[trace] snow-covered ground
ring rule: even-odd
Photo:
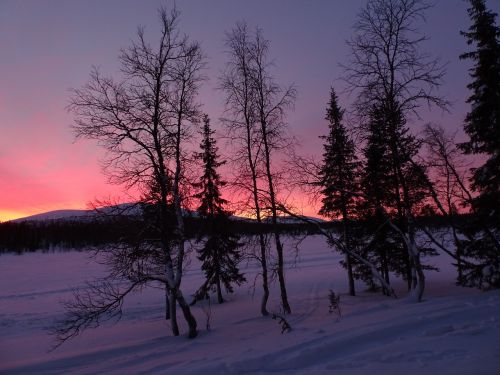
[[[292,327],[292,332],[282,334],[278,321],[259,316],[260,287],[258,279],[255,294],[252,285],[257,269],[251,264],[244,269],[249,282],[227,297],[227,303],[211,306],[211,331],[205,330],[207,305],[192,307],[200,328],[199,338],[171,337],[168,322],[164,320],[163,290],[151,289],[136,294],[126,303],[123,317],[116,325],[107,324],[68,342],[55,351],[48,353],[52,342],[46,331],[63,313],[58,301],[71,297],[71,289],[83,286],[84,280],[102,275],[103,269],[89,260],[85,252],[36,253],[0,256],[0,373],[12,374],[103,373],[213,374],[268,373],[298,374],[484,374],[500,374],[500,291],[484,292],[454,286],[454,272],[445,256],[434,258],[430,262],[437,263],[443,271],[427,273],[428,284],[424,302],[416,304],[362,291],[357,297],[347,297],[345,271],[338,266],[339,256],[329,250],[321,237],[310,237],[301,244],[298,258],[289,247],[286,277],[293,314],[287,317]],[[194,259],[183,281],[183,288],[188,295],[200,285],[202,276]],[[342,319],[329,312],[328,289],[341,293]],[[279,312],[279,296],[275,285],[271,295],[270,310]],[[397,287],[398,293],[404,298],[404,286],[401,282]],[[185,325],[180,317],[181,328],[185,331]]]

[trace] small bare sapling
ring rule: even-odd
[[[287,333],[291,331],[292,329],[291,325],[288,322],[282,315],[275,313],[272,314],[272,319],[275,320],[277,320],[281,327],[281,332],[282,334],[286,332]]]
[[[340,299],[340,295],[337,294],[336,295],[334,291],[330,289],[329,292],[328,298],[330,303],[329,308],[329,313],[334,313],[334,312],[338,315],[338,319],[342,318],[341,317]]]

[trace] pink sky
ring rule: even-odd
[[[92,142],[74,142],[70,126],[73,117],[64,110],[68,100],[68,89],[80,87],[86,82],[92,65],[98,65],[106,75],[118,71],[117,58],[119,48],[129,45],[139,24],[146,25],[147,32],[155,37],[157,8],[162,1],[88,1],[82,2],[58,0],[24,1],[5,0],[0,3],[0,45],[3,54],[0,60],[0,221],[56,209],[85,208],[89,202],[97,198],[122,195],[119,187],[108,185],[99,168],[101,150]],[[337,64],[346,61],[347,50],[344,41],[350,36],[355,14],[366,1],[360,0],[347,2],[319,0],[314,2],[276,0],[272,2],[265,1],[219,0],[210,2],[199,0],[177,3],[182,13],[181,28],[194,39],[200,40],[208,58],[208,81],[201,90],[199,98],[214,124],[222,114],[222,95],[214,89],[225,60],[223,41],[224,33],[243,17],[252,25],[260,26],[271,43],[271,52],[277,64],[276,76],[282,84],[295,83],[299,89],[295,110],[289,114],[290,129],[302,140],[302,153],[321,155],[321,142],[318,137],[326,132],[326,123],[323,119],[330,85],[341,88],[342,71]],[[425,115],[425,119],[441,123],[451,130],[459,129],[468,107],[463,103],[469,94],[466,88],[468,63],[458,61],[458,55],[468,48],[458,31],[469,26],[465,1],[440,0],[428,16],[426,32],[431,38],[426,47],[430,53],[448,61],[448,75],[442,91],[454,104],[450,113],[433,112]],[[500,1],[487,1],[488,5],[500,12]],[[312,215],[315,211],[304,203],[305,212]],[[341,97],[345,104],[353,98]]]

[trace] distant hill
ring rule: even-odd
[[[126,203],[118,205],[101,208],[97,211],[92,209],[88,210],[78,210],[70,209],[56,210],[29,216],[12,220],[9,222],[18,223],[30,221],[30,222],[51,221],[84,221],[93,218],[97,215],[138,215],[141,213],[140,208],[138,205],[131,203]]]
[[[51,220],[70,219],[86,217],[94,215],[96,213],[92,210],[55,210],[47,212],[16,219],[10,221],[14,223],[18,223],[28,221],[42,221]]]

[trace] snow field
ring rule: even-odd
[[[325,374],[500,374],[500,295],[498,291],[484,292],[454,286],[454,271],[446,255],[428,260],[441,268],[441,273],[428,272],[424,301],[418,305],[405,300],[405,288],[402,282],[394,283],[399,300],[363,291],[363,285],[357,283],[358,297],[346,296],[347,285],[345,272],[338,263],[342,256],[331,251],[320,236],[313,236],[300,243],[298,255],[288,241],[286,281],[293,313],[286,318],[292,327],[291,333],[282,334],[278,321],[259,316],[261,290],[259,277],[254,281],[259,268],[251,262],[242,265],[248,281],[233,294],[225,296],[227,302],[219,306],[214,300],[210,306],[210,332],[205,329],[209,304],[196,304],[193,309],[201,333],[195,340],[171,336],[168,321],[164,321],[164,292],[160,289],[150,288],[134,294],[125,304],[123,318],[116,324],[107,323],[66,343],[54,352],[46,353],[52,342],[46,331],[63,313],[59,300],[70,298],[72,289],[82,287],[85,280],[103,275],[103,268],[90,260],[85,252],[36,253],[0,256],[0,373],[13,374],[95,373],[174,374],[238,374],[242,373]],[[181,287],[187,297],[194,292],[204,278],[193,254]],[[328,312],[328,289],[341,293],[342,319]],[[270,311],[279,313],[279,292],[274,282],[268,307]],[[181,331],[186,333],[186,326],[179,315]]]

